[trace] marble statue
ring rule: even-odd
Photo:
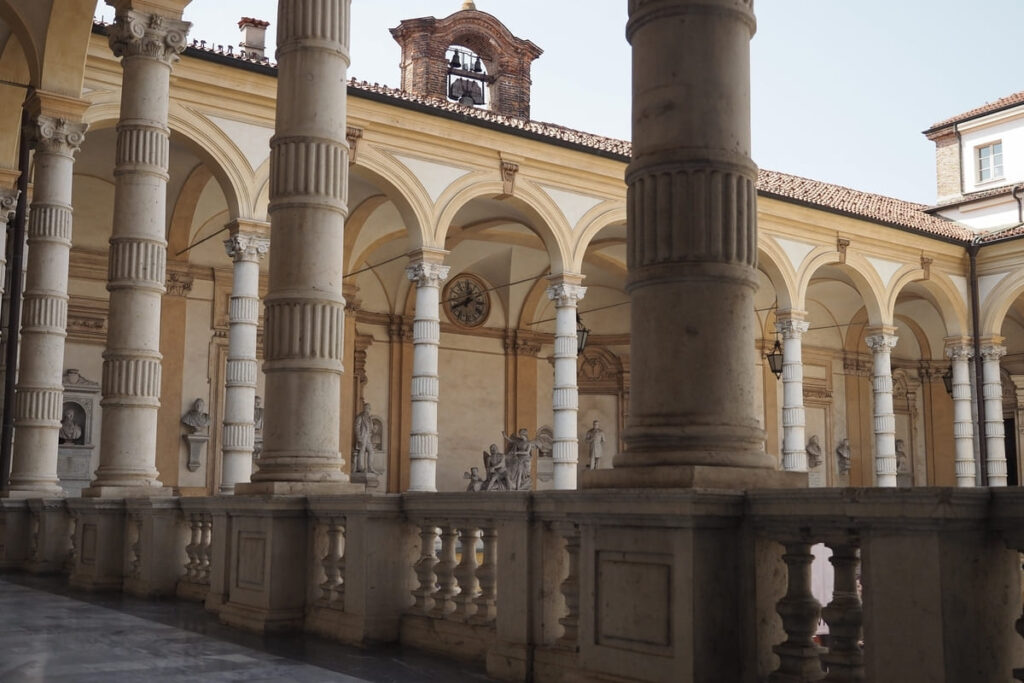
[[[508,473],[505,464],[505,455],[498,449],[497,445],[492,443],[487,451],[483,451],[485,473],[486,477],[482,490],[509,490]]]
[[[83,432],[82,426],[77,423],[74,409],[70,407],[66,407],[64,411],[59,432],[59,443],[75,443],[81,440]]]
[[[364,402],[362,410],[356,417],[354,425],[354,432],[356,444],[353,454],[353,471],[379,474],[374,470],[372,461],[374,452],[372,443],[373,423],[370,413],[371,407],[368,402]]]
[[[531,490],[531,454],[534,444],[529,438],[527,429],[523,428],[510,437],[502,430],[502,435],[508,445],[505,454],[506,465],[508,472],[508,484],[509,490],[516,491]]]
[[[594,419],[592,428],[586,432],[584,439],[589,449],[589,469],[594,470],[599,469],[600,460],[603,455],[603,446],[605,442],[605,433],[599,428],[599,420]]]
[[[908,487],[912,486],[912,474],[910,462],[905,446],[904,439],[895,439],[895,448],[897,464],[897,487]]]
[[[193,403],[192,408],[181,418],[181,423],[186,426],[190,433],[194,434],[205,431],[209,425],[209,415],[205,410],[205,401],[201,398],[197,398]]]
[[[849,473],[851,465],[851,450],[848,438],[843,438],[836,449],[837,463],[837,470],[840,475],[845,475]]]
[[[262,397],[256,395],[254,401],[254,428],[256,433],[262,433],[264,422],[264,409],[262,403]]]
[[[471,467],[469,472],[464,473],[464,478],[469,479],[469,483],[467,486],[466,491],[473,492],[483,491],[486,480],[479,476],[479,467]]]
[[[806,446],[808,468],[811,469],[815,468],[821,465],[823,458],[823,454],[818,435],[815,434],[811,436]]]

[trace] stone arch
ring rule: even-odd
[[[777,300],[776,309],[781,310],[786,310],[794,307],[794,303],[797,299],[797,275],[786,256],[772,240],[759,240],[758,247],[758,267],[768,278],[775,289]]]
[[[410,170],[364,141],[360,144],[357,158],[353,165],[357,173],[375,185],[397,209],[405,225],[411,249],[418,249],[430,245],[429,227],[432,203]]]
[[[0,18],[10,29],[13,35],[17,40],[23,53],[29,76],[29,85],[40,87],[42,83],[42,50],[30,27],[30,19],[22,14],[23,10],[30,7],[29,3],[12,3],[8,0],[0,0]],[[21,11],[13,5],[19,4]]]
[[[571,259],[571,270],[581,273],[586,252],[594,238],[605,228],[612,225],[623,224],[627,222],[627,214],[625,202],[603,202],[587,212],[580,222],[583,227],[577,236]]]
[[[85,65],[92,28],[94,5],[80,0],[52,0],[52,7],[46,29],[45,48],[42,57],[40,84],[42,89],[78,98],[81,94],[85,71]]]
[[[811,252],[804,261],[798,274],[795,307],[804,310],[807,293],[811,280],[816,272],[824,266],[835,266],[849,276],[861,297],[867,312],[868,325],[878,325],[891,324],[891,319],[883,308],[885,297],[885,288],[872,267],[861,255],[849,252],[844,256],[834,249],[828,248],[818,248]]]
[[[501,197],[512,206],[524,213],[532,224],[525,225],[541,237],[544,243],[551,263],[551,272],[558,274],[566,272],[566,264],[570,263],[570,242],[571,230],[566,220],[551,198],[539,188],[522,178],[516,182],[515,196],[504,195],[504,186],[501,180],[477,172],[463,179],[447,189],[438,201],[432,246],[442,248],[449,228],[459,210],[475,199]]]
[[[1018,270],[1009,274],[996,284],[980,306],[979,325],[979,336],[999,336],[1005,318],[1015,300],[1024,293],[1024,270]]]
[[[899,296],[908,285],[913,284],[924,290],[926,297],[939,313],[945,324],[947,336],[964,336],[969,330],[967,307],[955,285],[946,274],[931,272],[925,279],[925,271],[920,267],[906,266],[894,275],[884,309],[889,319],[894,317],[895,309]]]

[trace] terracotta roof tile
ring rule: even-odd
[[[933,124],[924,132],[925,134],[954,124],[959,123],[990,113],[1024,103],[1024,90],[994,101],[952,117]]]

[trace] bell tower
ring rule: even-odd
[[[442,19],[427,17],[402,21],[391,33],[402,49],[401,66],[402,71],[401,88],[411,93],[458,103],[464,106],[486,109],[498,114],[528,120],[530,115],[531,62],[542,54],[542,50],[530,41],[515,37],[496,17],[476,9],[473,0],[466,0],[458,12]]]

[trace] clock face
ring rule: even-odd
[[[450,319],[457,324],[470,327],[481,325],[488,317],[490,305],[489,295],[483,283],[475,277],[464,274],[458,276],[449,283],[444,292],[444,307]]]

